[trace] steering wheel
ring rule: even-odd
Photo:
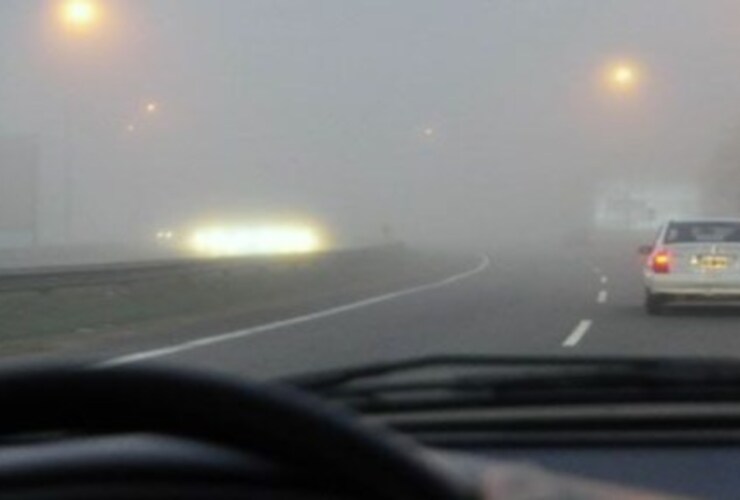
[[[288,387],[226,378],[209,374],[160,368],[129,367],[95,368],[76,366],[44,366],[0,373],[0,438],[59,431],[64,433],[101,436],[143,433],[184,438],[252,455],[257,454],[288,468],[317,475],[321,474],[350,485],[359,493],[377,498],[449,500],[471,497],[461,484],[432,463],[410,442],[370,428],[350,415]]]

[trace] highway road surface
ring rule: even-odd
[[[107,364],[155,363],[204,368],[260,378],[432,354],[623,355],[638,356],[740,356],[740,309],[731,307],[679,307],[660,317],[647,317],[642,308],[642,290],[638,257],[631,253],[572,250],[545,257],[534,252],[484,253],[469,256],[463,268],[445,278],[345,303],[337,303],[312,312],[245,328],[210,332],[179,342],[160,339],[158,345],[119,347],[116,352],[98,356],[97,362]]]

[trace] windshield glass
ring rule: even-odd
[[[686,222],[684,223],[674,223],[670,224],[667,230],[665,241],[667,243],[722,243],[720,242],[736,243],[740,242],[740,223]]]
[[[161,363],[266,379],[435,356],[634,358],[740,357],[740,246],[740,216],[740,6],[736,0],[377,0],[358,2],[343,0],[1,0],[0,11],[0,364],[39,360],[80,360],[104,366]],[[465,371],[463,362],[444,369]],[[516,372],[535,369],[522,362]]]

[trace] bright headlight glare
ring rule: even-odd
[[[249,228],[206,228],[195,232],[192,238],[192,246],[198,253],[215,256],[261,255],[308,253],[320,250],[322,246],[321,238],[317,232],[310,227],[294,226],[261,226]]]

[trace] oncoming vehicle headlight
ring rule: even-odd
[[[247,227],[229,228],[225,227],[205,228],[197,231],[192,235],[191,246],[199,254],[209,256],[271,255],[311,253],[319,251],[324,248],[323,240],[318,231],[308,226],[257,226]]]

